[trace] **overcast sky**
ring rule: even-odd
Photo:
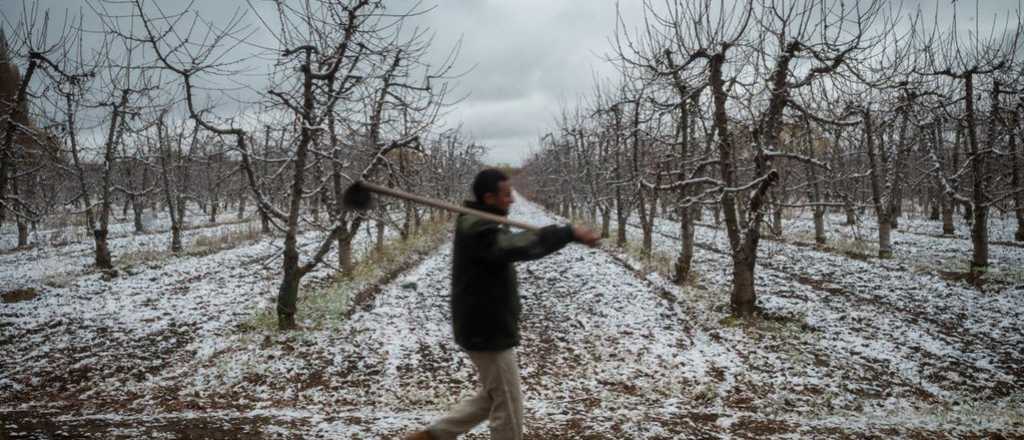
[[[594,77],[613,77],[615,72],[601,57],[610,51],[609,36],[614,32],[616,17],[616,0],[444,0],[424,2],[424,6],[434,6],[430,13],[415,20],[435,30],[435,53],[439,58],[461,37],[463,44],[457,66],[462,70],[473,68],[458,81],[458,92],[470,96],[449,112],[446,122],[452,126],[460,124],[475,140],[489,147],[486,161],[518,164],[536,143],[538,136],[551,128],[553,119],[564,103],[571,103],[591,89]],[[904,10],[916,8],[919,2],[927,11],[938,7],[941,14],[949,16],[954,7],[958,8],[963,23],[972,22],[978,8],[983,23],[991,23],[993,16],[1016,10],[1020,0],[935,0],[906,0]],[[195,6],[209,19],[226,18],[237,8],[247,6],[243,0],[198,0]],[[640,0],[622,0],[619,6],[631,27],[640,20]],[[17,20],[24,0],[0,0],[4,21],[8,23]],[[77,10],[82,3],[74,0],[43,0],[40,5],[62,12],[68,7]],[[409,0],[386,2],[397,11],[410,4]],[[173,6],[184,2],[172,1]]]

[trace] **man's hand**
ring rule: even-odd
[[[591,247],[597,246],[601,238],[599,234],[586,227],[573,225],[573,230],[574,238],[576,241]]]

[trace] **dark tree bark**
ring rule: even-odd
[[[133,224],[135,232],[140,234],[146,232],[145,225],[143,221],[143,217],[145,204],[144,200],[139,200],[145,198],[144,196],[140,196],[133,193],[129,195],[129,199],[133,213]],[[149,173],[149,167],[144,164],[142,166],[141,187],[144,191],[148,187]]]
[[[971,236],[973,247],[971,270],[985,269],[989,264],[987,219],[989,209],[986,192],[987,162],[988,153],[980,151],[977,138],[976,127],[976,118],[974,106],[974,77],[973,73],[967,73],[964,78],[965,96],[965,113],[972,171],[972,194],[973,222],[971,230]],[[994,84],[992,104],[994,116],[998,114],[999,108],[1000,85],[998,81]],[[995,117],[989,124],[990,128],[988,142],[994,142],[995,128]]]
[[[692,264],[694,253],[694,218],[701,209],[700,203],[695,201],[689,201],[690,205],[677,207],[680,226],[680,237],[681,247],[675,263],[674,283],[681,286],[691,278]],[[676,73],[673,77],[673,81],[677,94],[680,98],[680,116],[677,134],[677,141],[679,145],[680,172],[685,172],[685,163],[690,153],[692,136],[691,125],[692,109],[698,108],[698,94],[693,94],[689,100],[690,91]],[[692,193],[687,186],[680,190],[680,197],[684,200]],[[670,67],[675,67],[669,55]]]
[[[954,214],[956,206],[956,202],[950,194],[943,193],[941,200],[942,228],[942,232],[944,236],[955,236]],[[960,147],[962,134],[962,125],[958,122],[956,123],[955,138],[951,156],[954,169],[958,166],[958,151]],[[934,136],[935,140],[934,142],[937,150],[936,155],[943,151],[942,145],[941,126],[938,126]]]
[[[891,258],[892,254],[891,243],[891,214],[892,204],[887,201],[891,197],[889,181],[891,177],[891,166],[883,160],[880,164],[877,157],[875,141],[876,135],[872,112],[867,108],[863,112],[864,134],[865,146],[871,171],[870,178],[872,197],[876,215],[878,228],[879,258]],[[884,194],[880,180],[883,171],[887,179],[886,190]]]
[[[5,93],[16,85],[17,89],[9,108],[3,108],[6,112],[6,122],[4,127],[2,143],[0,143],[0,201],[6,200],[10,176],[16,174],[13,170],[15,157],[14,142],[17,133],[23,131],[18,128],[19,124],[24,126],[28,120],[27,109],[28,86],[39,64],[40,60],[35,56],[30,56],[24,78],[18,78],[17,69],[13,69],[13,77],[4,76],[4,82],[3,89]],[[3,57],[0,66],[7,67],[7,44],[5,39],[0,39],[0,47]],[[7,210],[6,203],[0,203],[0,226],[4,222]]]
[[[1024,148],[1022,148],[1023,143],[1018,142],[1019,128],[1019,120],[1020,116],[1019,111],[1014,111],[1011,115],[1013,119],[1010,125],[1010,146],[1009,150],[1012,155],[1012,187],[1018,191],[1014,196],[1015,214],[1017,222],[1017,228],[1015,234],[1015,241],[1024,241],[1024,191],[1020,191],[1024,186],[1024,178],[1022,178],[1022,158],[1024,158]]]
[[[627,244],[627,223],[630,207],[622,190],[622,184],[616,184],[614,191],[617,226],[616,246],[623,247]],[[624,178],[622,171],[621,144],[619,134],[621,131],[621,107],[617,104],[611,108],[614,115],[615,144],[614,148],[615,154],[614,178],[618,183]]]
[[[737,203],[733,191],[727,189],[721,196],[720,201],[730,245],[733,267],[733,287],[730,300],[733,312],[738,316],[747,317],[752,316],[755,310],[756,296],[754,284],[754,272],[756,265],[757,247],[760,239],[759,225],[764,213],[762,205],[768,190],[778,177],[774,170],[767,170],[764,157],[755,158],[756,178],[760,180],[750,199],[751,203],[747,210],[753,217],[750,222],[741,222],[736,207]],[[713,102],[713,124],[717,134],[721,179],[727,188],[737,187],[736,168],[733,140],[726,111],[727,94],[722,69],[725,62],[725,46],[722,51],[709,56],[709,77]],[[747,224],[746,228],[741,228],[741,224]],[[772,133],[766,133],[770,138]],[[777,110],[781,112],[781,106]]]
[[[171,222],[171,240],[170,249],[173,254],[182,251],[181,229],[181,211],[178,206],[183,203],[179,193],[176,182],[179,182],[174,172],[178,168],[174,153],[170,145],[172,138],[168,132],[164,119],[165,115],[161,115],[157,127],[158,133],[157,137],[158,149],[160,153],[161,177],[165,205]],[[193,138],[197,135],[198,127],[193,129]],[[179,137],[176,142],[182,142]],[[177,154],[180,155],[180,147]]]
[[[16,216],[17,242],[17,249],[24,249],[29,247],[29,229],[25,214],[26,209],[19,204],[18,209],[23,212]],[[11,178],[11,190],[12,194],[17,200],[22,194],[19,182],[22,178],[17,177],[17,166],[15,164],[11,166],[11,174],[16,177]]]
[[[208,157],[207,172],[207,179],[211,182],[207,190],[209,193],[209,200],[210,208],[208,212],[208,224],[216,224],[220,208],[220,192],[221,182],[219,174],[221,157],[222,155],[219,151]]]
[[[780,203],[777,202],[772,209],[772,225],[771,229],[772,234],[778,237],[781,237],[783,233],[783,209]]]
[[[805,168],[811,183],[809,198],[812,203],[812,209],[815,239],[816,244],[823,245],[826,243],[826,237],[824,225],[824,219],[826,212],[826,208],[820,204],[823,202],[822,186],[819,180],[817,167],[809,163],[805,163]],[[805,126],[805,144],[806,154],[810,157],[814,151],[813,138],[809,121]]]
[[[244,190],[244,188],[239,195],[237,212],[236,217],[237,220],[241,220],[245,217],[246,203],[247,198]]]
[[[599,209],[601,220],[601,237],[606,238],[610,237],[611,210],[610,207],[603,206]]]

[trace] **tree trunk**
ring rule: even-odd
[[[134,228],[135,232],[140,234],[146,232],[145,227],[143,220],[144,208],[144,204],[140,202],[136,196],[132,196],[131,201],[132,208],[133,214],[133,220]]]
[[[815,206],[813,211],[813,215],[815,232],[815,244],[822,245],[826,244],[826,237],[824,225],[824,219],[826,210],[823,207]]]
[[[187,200],[179,191],[179,195],[176,200],[175,207],[177,211],[177,215],[178,223],[183,226],[187,223],[185,221]]]
[[[692,264],[694,253],[694,225],[693,223],[695,210],[700,209],[698,204],[696,209],[690,207],[684,207],[679,209],[680,231],[681,245],[680,252],[676,260],[674,282],[678,285],[682,286],[691,278]]]
[[[271,232],[269,215],[261,208],[259,210],[259,215],[261,223],[261,234],[270,234]]]
[[[1024,157],[1024,143],[1018,144],[1019,113],[1015,110],[1012,114],[1013,120],[1010,126],[1010,148],[1012,164],[1012,187],[1018,190],[1024,188],[1024,176],[1022,176],[1021,163],[1021,157]],[[1015,241],[1024,241],[1024,192],[1018,192],[1013,196],[1014,202],[1017,225],[1015,236]],[[1020,110],[1020,105],[1016,109]]]
[[[971,229],[971,237],[973,246],[972,259],[972,271],[985,268],[989,265],[988,238],[988,230],[987,225],[988,207],[983,207],[974,208],[974,222]]]
[[[878,224],[879,258],[886,259],[892,257],[891,238],[891,224],[888,217],[887,213],[879,217]]]
[[[218,195],[215,188],[213,195],[211,195],[212,199],[210,204],[210,208],[208,222],[210,224],[215,224],[219,213],[219,208],[220,204],[218,199]]]
[[[733,311],[737,316],[746,317],[752,316],[755,310],[756,297],[754,287],[754,275],[755,261],[752,255],[748,255],[748,251],[745,247],[733,260],[733,288],[731,294],[730,303]]]
[[[621,195],[621,191],[618,186],[616,189],[616,208],[617,228],[618,226],[617,234],[616,245],[623,248],[627,242],[627,214]]]
[[[641,253],[644,258],[648,258],[652,255],[653,238],[653,225],[656,213],[657,200],[653,199],[648,201],[640,188],[638,212],[640,218],[642,233],[642,240]],[[647,203],[651,203],[649,209]]]
[[[71,94],[65,94],[64,96],[67,107],[67,132],[70,145],[72,162],[76,171],[75,176],[82,192],[81,201],[85,208],[86,226],[93,232],[95,247],[94,253],[96,266],[102,269],[108,269],[112,267],[109,251],[106,244],[106,228],[98,227],[93,208],[91,194],[87,183],[85,171],[78,154],[77,131],[75,124],[75,116],[77,112],[77,108]]]
[[[279,286],[276,309],[278,318],[278,326],[279,330],[293,330],[297,328],[295,319],[298,289],[301,278],[297,265],[298,261],[298,255],[295,249],[289,249],[286,247],[284,259],[287,261],[284,263],[285,271]]]
[[[403,241],[407,240],[410,236],[412,232],[412,220],[414,207],[410,201],[403,201],[403,203],[405,210],[403,222],[400,234]]]
[[[22,217],[18,215],[17,220],[17,228],[18,242],[17,247],[23,249],[29,247],[29,229],[28,225]]]
[[[601,238],[608,238],[610,235],[611,209],[607,207],[603,207],[600,209],[601,221]]]
[[[7,199],[7,187],[9,179],[14,180],[8,176],[16,176],[17,172],[8,169],[15,163],[7,157],[14,148],[15,133],[20,131],[18,125],[23,124],[27,125],[28,117],[26,113],[28,93],[28,85],[32,79],[39,62],[35,57],[30,57],[24,76],[18,85],[14,100],[9,105],[10,111],[3,118],[7,120],[3,128],[3,138],[0,142],[0,200]],[[6,205],[0,205],[0,225],[5,219]],[[4,101],[8,101],[11,97],[6,95]],[[4,84],[6,90],[12,84]],[[18,76],[15,68],[14,78]],[[5,75],[5,80],[11,77]],[[74,127],[72,122],[68,127]],[[68,98],[70,104],[70,94]],[[0,43],[6,44],[6,41]]]
[[[1020,201],[1020,197],[1019,195],[1016,204],[1016,209],[1017,229],[1015,235],[1015,240],[1024,242],[1024,201]]]
[[[134,218],[134,225],[136,233],[145,233],[145,224],[143,221],[143,216],[145,211],[146,199],[150,196],[136,196],[131,196]],[[149,182],[150,178],[150,168],[144,164],[142,165],[141,188],[144,190],[150,186]]]
[[[891,218],[892,202],[887,203],[881,189],[880,176],[884,169],[886,177],[891,177],[892,168],[882,147],[881,164],[876,159],[874,126],[870,110],[863,110],[865,132],[864,136],[869,164],[871,169],[870,182],[872,197],[877,219],[879,248],[879,258],[888,258],[892,257],[891,242]],[[886,195],[891,196],[891,187]]]
[[[311,195],[310,200],[310,214],[314,221],[319,221],[321,211],[320,207],[322,198],[321,192],[325,189],[322,188],[315,193]],[[312,182],[322,182],[322,173],[319,163],[313,167],[314,174]]]
[[[848,198],[844,203],[844,209],[846,217],[846,223],[844,223],[848,226],[852,226],[856,225],[856,212],[851,201]]]
[[[99,225],[94,234],[96,241],[96,264],[102,269],[113,269],[107,238],[108,236],[112,197],[111,191],[112,185],[112,172],[115,162],[115,149],[120,142],[122,123],[124,116],[124,109],[127,105],[130,91],[123,88],[119,104],[115,105],[111,113],[111,121],[105,142],[99,220]]]
[[[244,218],[246,205],[246,197],[244,193],[239,196],[238,207],[236,216],[237,220],[241,220]]]
[[[28,247],[28,226],[25,221],[24,212],[27,211],[24,206],[19,204],[19,209],[23,211],[22,216],[15,212],[15,221],[17,230],[18,240],[17,248],[24,249]],[[19,178],[15,177],[11,179],[11,192],[14,198],[21,196],[20,191]],[[11,174],[17,176],[17,169],[13,165],[11,168]]]
[[[987,221],[988,211],[985,179],[989,178],[986,160],[988,154],[980,151],[977,138],[973,94],[973,75],[969,74],[965,76],[965,103],[968,139],[972,161],[972,195],[973,221],[971,232],[973,251],[971,266],[972,271],[985,268],[989,265],[988,252],[988,240]],[[989,122],[988,142],[992,144],[995,140],[996,117],[999,113],[1000,83],[995,80],[992,95],[992,116]]]
[[[172,220],[171,231],[171,253],[179,253],[182,249],[181,231],[182,229],[180,220],[176,221]]]
[[[377,221],[375,227],[376,225],[376,252],[379,254],[384,251],[384,239],[385,235],[386,223],[383,221]]]
[[[826,242],[826,238],[824,228],[824,219],[826,211],[825,207],[817,204],[823,202],[822,189],[821,184],[817,175],[817,168],[813,165],[809,164],[805,164],[808,175],[813,183],[810,192],[810,199],[815,204],[812,208],[815,233],[815,243],[823,246]],[[807,128],[807,153],[809,157],[813,155],[814,151],[810,127]]]
[[[954,218],[954,202],[944,195],[941,202],[942,227],[943,235],[947,236],[951,236],[955,235]]]
[[[108,231],[105,229],[94,229],[95,253],[95,262],[96,266],[102,269],[112,269],[112,261],[108,243]]]
[[[777,206],[773,209],[772,216],[772,233],[777,236],[781,237],[783,232],[782,207]]]
[[[350,232],[340,235],[337,242],[338,250],[338,266],[341,271],[343,276],[350,277],[354,270],[354,264],[352,252],[352,241],[358,228],[357,224]]]
[[[641,255],[648,259],[651,256],[653,243],[652,236],[653,235],[652,226],[647,222],[642,222],[642,242]]]

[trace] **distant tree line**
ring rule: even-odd
[[[532,196],[562,215],[592,219],[608,235],[614,221],[619,246],[626,243],[627,219],[639,219],[643,252],[650,254],[654,220],[666,216],[679,221],[681,242],[674,279],[681,284],[690,276],[694,252],[694,227],[708,207],[727,235],[733,267],[731,304],[736,315],[752,315],[756,298],[754,279],[759,242],[766,231],[782,234],[784,209],[808,208],[813,214],[816,243],[826,243],[824,216],[829,209],[844,212],[847,223],[876,222],[879,258],[892,257],[892,235],[909,206],[923,209],[943,226],[936,233],[953,234],[956,210],[970,226],[972,243],[971,270],[988,267],[989,217],[993,209],[1016,216],[1016,240],[1024,242],[1024,157],[1020,139],[1024,92],[1020,87],[1024,65],[1018,57],[1021,32],[1019,13],[995,28],[965,32],[955,20],[947,28],[916,13],[907,14],[882,1],[835,2],[823,0],[784,2],[747,0],[728,7],[720,1],[673,1],[645,3],[643,27],[634,30],[620,20],[607,61],[618,68],[619,76],[596,85],[592,93],[578,105],[564,109],[554,131],[540,139],[541,149],[523,166]]]
[[[371,217],[386,219],[394,212],[405,213],[400,235],[407,236],[420,225],[425,210],[384,200],[371,213],[349,212],[340,203],[342,193],[354,180],[365,179],[445,199],[460,199],[479,164],[484,149],[456,129],[442,127],[438,116],[457,99],[450,97],[458,46],[432,65],[429,30],[408,23],[424,10],[385,10],[381,3],[369,0],[277,2],[269,10],[252,5],[239,10],[226,22],[212,23],[190,6],[168,6],[157,1],[90,1],[80,16],[63,12],[63,20],[31,4],[7,21],[18,24],[0,35],[0,224],[16,224],[19,248],[29,247],[29,231],[50,217],[81,216],[94,239],[96,267],[111,270],[110,225],[117,217],[130,218],[137,234],[146,232],[145,212],[165,214],[170,220],[170,251],[180,252],[189,210],[198,210],[211,224],[232,213],[239,219],[255,212],[265,233],[284,237],[278,300],[279,328],[295,328],[296,300],[301,280],[335,248],[341,272],[352,271],[352,241],[360,227]],[[322,231],[320,242],[307,251],[298,246],[299,231]],[[249,41],[255,35],[269,35],[274,44],[265,48]],[[384,220],[378,222],[378,237],[383,236]]]

